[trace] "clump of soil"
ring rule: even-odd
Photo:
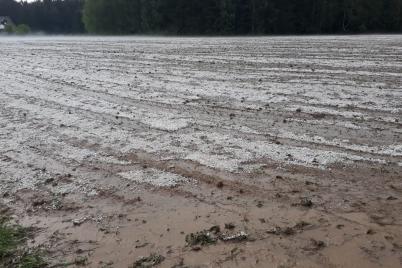
[[[145,268],[154,267],[162,263],[165,259],[166,258],[161,255],[155,254],[151,254],[151,255],[147,257],[143,257],[138,260],[133,264],[132,268]]]
[[[235,224],[231,223],[226,223],[225,225],[225,229],[230,230],[232,230],[236,228]]]
[[[204,230],[196,233],[192,233],[186,236],[187,245],[192,247],[199,246],[203,246],[207,245],[214,244],[219,240],[226,242],[234,241],[237,242],[243,241],[248,238],[248,234],[242,231],[237,233],[222,233],[220,226],[213,226],[208,230]],[[225,229],[230,230],[235,229],[235,225],[232,223],[225,225]]]
[[[311,244],[310,249],[313,250],[320,250],[326,247],[326,246],[325,242],[324,242],[320,240],[311,239]]]
[[[306,197],[302,198],[301,199],[298,203],[294,203],[293,206],[299,206],[307,208],[309,208],[313,207],[313,203],[312,200]]]

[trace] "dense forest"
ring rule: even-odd
[[[36,32],[57,33],[82,33],[86,31],[82,20],[82,11],[84,4],[84,0],[46,0],[27,3],[26,1],[4,0],[0,0],[0,16],[8,16],[17,24],[28,24],[32,30]]]
[[[18,23],[28,24],[33,30],[54,33],[80,33],[86,30],[91,33],[104,34],[193,34],[214,35],[223,34],[227,35],[262,34],[300,34],[345,33],[396,32],[402,32],[402,0],[201,0],[46,0],[29,3],[12,0],[0,0],[0,16],[5,15],[9,16]]]

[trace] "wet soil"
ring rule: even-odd
[[[29,245],[44,248],[52,266],[69,262],[70,266],[105,267],[139,267],[149,265],[170,267],[402,267],[402,36],[396,36],[229,38],[50,37],[2,38],[0,42],[0,204],[22,225],[37,228],[36,236]]]

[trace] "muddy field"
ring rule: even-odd
[[[24,226],[34,227],[36,236],[30,243],[30,247],[41,247],[52,265],[69,262],[90,267],[143,267],[140,258],[156,254],[149,261],[164,267],[402,267],[402,36],[375,36],[335,37],[212,38],[152,38],[70,37],[0,38],[0,192],[2,213],[7,213]]]

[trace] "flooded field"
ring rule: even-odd
[[[229,38],[51,37],[0,38],[0,206],[23,225],[37,228],[36,237],[30,244],[45,250],[51,264],[74,262],[79,258],[89,267],[139,267],[146,262],[164,267],[402,267],[402,36]]]

